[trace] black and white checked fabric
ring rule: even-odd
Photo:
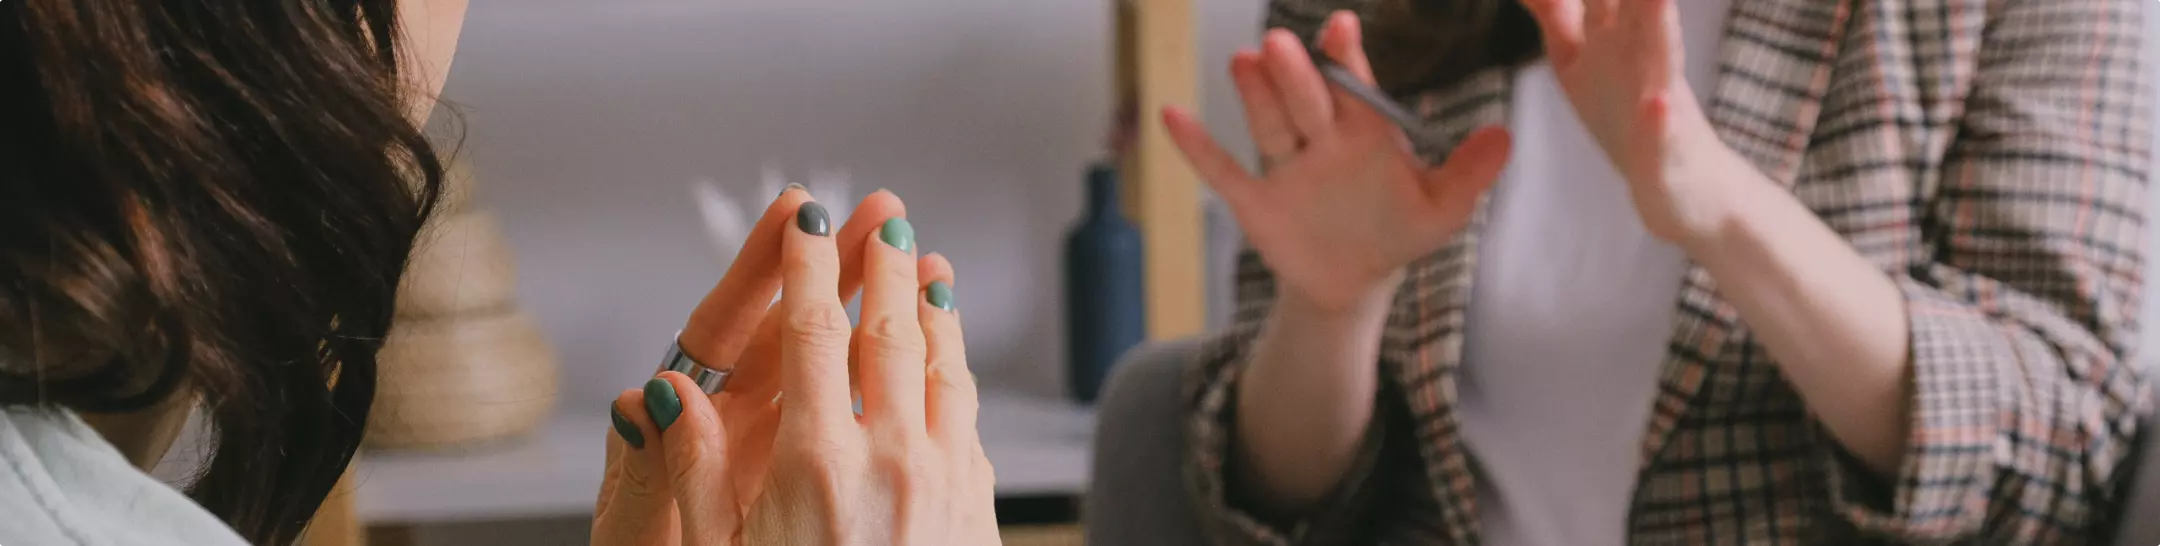
[[[1902,473],[1886,480],[1865,475],[1823,431],[1704,271],[1688,273],[1644,448],[1646,462],[1632,503],[1630,544],[2081,544],[2103,528],[2145,400],[2146,381],[2130,363],[2138,327],[2151,114],[2141,65],[2145,0],[1738,0],[1726,29],[1717,87],[1703,92],[1721,136],[1898,280],[1908,304],[1912,331],[1913,437]],[[1299,522],[1265,522],[1240,510],[1224,475],[1238,374],[1274,296],[1273,278],[1250,251],[1240,263],[1237,319],[1196,365],[1188,394],[1192,496],[1217,541],[1226,544],[1478,544],[1475,464],[1459,442],[1452,404],[1481,219],[1447,248],[1415,264],[1395,303],[1382,344],[1383,406],[1364,461],[1327,508]],[[1506,121],[1511,74],[1498,69],[1412,98],[1439,133],[1458,139],[1473,128]],[[1309,35],[1332,9],[1361,9],[1371,0],[1271,0],[1269,23]]]

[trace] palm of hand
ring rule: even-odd
[[[1230,63],[1256,144],[1274,167],[1264,178],[1254,177],[1232,159],[1189,114],[1174,108],[1164,111],[1164,122],[1181,151],[1235,213],[1248,238],[1292,295],[1325,309],[1340,310],[1387,296],[1391,280],[1409,263],[1444,246],[1468,222],[1483,191],[1491,186],[1508,159],[1510,141],[1505,131],[1490,128],[1472,133],[1439,168],[1429,166],[1415,156],[1399,128],[1368,105],[1324,83],[1302,43],[1286,30],[1269,34],[1261,52],[1240,52]],[[1373,82],[1356,17],[1339,12],[1321,33],[1320,47],[1368,84]]]
[[[1249,240],[1284,284],[1315,304],[1340,308],[1360,298],[1363,288],[1378,285],[1408,263],[1439,249],[1468,222],[1482,186],[1439,182],[1427,186],[1430,168],[1406,149],[1394,128],[1381,124],[1348,127],[1332,137],[1315,141],[1297,158],[1278,166],[1234,207]]]

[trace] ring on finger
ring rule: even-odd
[[[723,391],[732,373],[732,369],[714,369],[699,362],[684,351],[681,345],[678,332],[677,337],[671,341],[656,374],[668,371],[674,371],[686,375],[708,395],[717,394]]]

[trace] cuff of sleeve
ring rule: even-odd
[[[1932,542],[1954,538],[1982,529],[2000,461],[2008,456],[2003,440],[2005,403],[2001,386],[2005,356],[2022,354],[1998,324],[1976,310],[1910,278],[1900,278],[1899,282],[1907,303],[1910,332],[1910,358],[1913,381],[1910,434],[1902,467],[1895,477],[1877,477],[1828,438],[1820,442],[1835,511],[1864,532],[1911,542]]]
[[[1359,509],[1372,488],[1367,486],[1380,461],[1386,428],[1378,411],[1368,428],[1355,464],[1319,509],[1297,520],[1279,521],[1263,518],[1240,503],[1235,486],[1230,483],[1229,457],[1235,426],[1235,392],[1241,366],[1224,365],[1215,358],[1231,358],[1225,351],[1211,351],[1199,388],[1192,400],[1197,403],[1188,421],[1191,455],[1187,472],[1202,523],[1218,543],[1281,546],[1297,544],[1344,544],[1353,542],[1359,529]]]

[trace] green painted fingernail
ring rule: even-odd
[[[895,217],[885,222],[882,227],[880,238],[886,243],[904,252],[912,251],[914,243],[914,233],[910,224],[906,219]]]
[[[954,299],[952,288],[946,283],[942,281],[932,281],[926,291],[926,298],[929,304],[949,312],[954,309]]]
[[[633,448],[640,448],[644,446],[645,440],[637,426],[619,411],[615,404],[610,403],[610,412],[614,427],[619,436]]]
[[[658,429],[663,432],[676,422],[682,411],[682,402],[673,384],[662,378],[654,378],[647,383],[644,388],[646,406]]]

